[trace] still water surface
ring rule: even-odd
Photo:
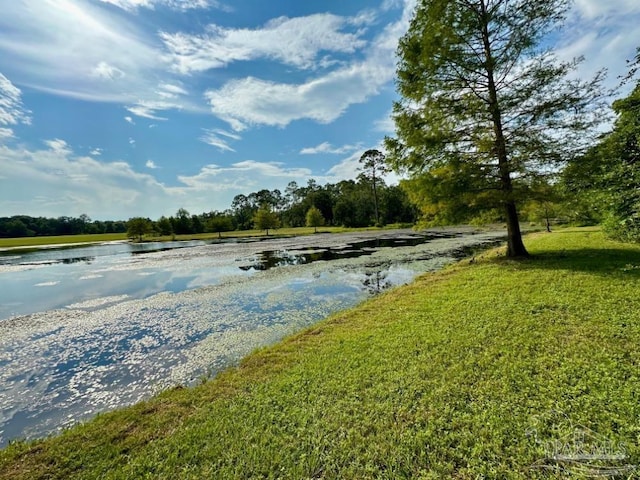
[[[473,233],[468,230],[421,232],[407,230],[273,239],[262,241],[209,243],[201,242],[150,243],[141,245],[122,243],[28,252],[11,250],[0,255],[0,447],[12,439],[44,436],[99,412],[134,403],[175,384],[190,384],[229,365],[256,348],[274,342],[325,317],[391,287],[410,282],[418,274],[443,267],[470,249],[502,240],[504,231]]]

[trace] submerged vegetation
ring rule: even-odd
[[[533,258],[515,263],[504,258],[504,249],[485,254],[438,273],[424,275],[415,284],[397,289],[337,315],[281,343],[254,353],[236,367],[197,387],[175,389],[133,407],[103,415],[60,436],[32,443],[14,443],[0,453],[0,478],[478,478],[548,478],[548,474],[574,473],[595,467],[582,457],[589,454],[601,459],[598,468],[618,468],[628,479],[640,463],[638,415],[640,316],[640,247],[606,240],[595,230],[564,230],[554,234],[533,234],[526,243]]]

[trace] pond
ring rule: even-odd
[[[189,385],[234,363],[258,347],[270,344],[335,312],[350,307],[386,289],[412,281],[420,273],[435,270],[477,248],[504,240],[504,231],[475,232],[470,229],[417,231],[407,230],[337,234],[319,234],[306,237],[276,238],[260,241],[184,242],[136,244],[121,243],[32,251],[13,250],[0,254],[0,448],[13,439],[43,436],[104,411],[137,402],[173,385]]]

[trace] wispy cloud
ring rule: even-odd
[[[606,66],[608,70],[607,87],[614,88],[619,84],[619,78],[627,73],[628,66],[626,61],[634,57],[636,49],[640,44],[636,35],[640,3],[636,0],[617,0],[613,2],[606,2],[598,0],[576,0],[569,13],[567,22],[563,29],[561,39],[556,47],[558,57],[563,60],[570,60],[584,55],[584,61],[573,75],[583,79],[592,78],[597,72]]]
[[[56,139],[47,142],[47,148],[35,150],[0,145],[0,168],[3,178],[3,194],[0,198],[0,211],[7,215],[21,214],[41,216],[79,215],[83,212],[96,219],[125,219],[135,216],[148,216],[153,218],[174,213],[177,207],[181,206],[194,213],[229,207],[235,194],[251,192],[257,188],[284,189],[289,181],[294,180],[302,184],[311,178],[311,170],[304,168],[290,168],[280,163],[249,160],[226,166],[207,165],[192,175],[184,175],[177,177],[174,186],[166,186],[153,176],[155,161],[147,162],[148,172],[139,172],[124,161],[104,161],[98,158],[76,155],[64,140]]]
[[[107,80],[118,80],[125,77],[125,73],[120,69],[102,61],[91,71],[91,76],[92,76]]]
[[[194,173],[178,176],[170,187],[160,182],[153,175],[161,168],[149,159],[146,164],[147,171],[141,173],[124,161],[107,161],[102,159],[76,155],[64,139],[46,141],[47,149],[32,150],[22,147],[11,148],[0,144],[0,169],[3,179],[3,194],[0,198],[0,211],[7,215],[22,214],[40,216],[78,215],[84,213],[95,219],[125,219],[135,216],[146,216],[153,218],[174,213],[178,205],[194,213],[216,209],[223,210],[229,207],[235,195],[265,188],[271,190],[277,188],[283,190],[291,180],[303,185],[311,178],[333,182],[357,176],[359,152],[354,154],[330,169],[325,177],[316,175],[308,168],[293,167],[277,162],[266,162],[247,160],[227,165],[206,165]]]
[[[374,129],[379,132],[387,134],[391,134],[395,132],[395,125],[394,121],[392,117],[392,111],[389,111],[385,116],[379,119],[374,122]]]
[[[129,124],[135,125],[135,123],[132,118],[133,117],[127,116],[124,117],[124,118],[126,122],[131,123]]]
[[[14,138],[14,133],[12,129],[8,128],[0,127],[0,142],[7,139]]]
[[[68,154],[71,150],[68,144],[64,140],[58,139],[53,139],[44,141],[45,145],[46,145],[54,152],[62,154]]]
[[[95,148],[90,151],[90,155],[94,156],[98,156],[102,155],[103,150],[100,148]]]
[[[323,181],[335,183],[345,179],[356,179],[361,172],[362,165],[359,161],[363,152],[356,152],[342,160],[337,164],[331,167],[322,178]],[[393,172],[389,172],[384,176],[384,180],[389,184],[397,184],[401,177]],[[381,144],[374,148],[384,151],[384,148]]]
[[[170,110],[174,109],[181,110],[182,106],[181,97],[188,95],[188,91],[179,84],[164,83],[160,82],[155,91],[156,99],[150,100],[139,100],[133,105],[126,107],[127,110],[137,116],[155,120],[167,120],[166,117],[159,116],[157,112]]]
[[[250,188],[263,185],[259,181],[264,181],[266,185],[273,184],[273,179],[279,179],[278,184],[286,185],[287,181],[294,180],[307,179],[311,177],[312,171],[306,168],[287,168],[284,164],[277,162],[259,162],[250,160],[235,163],[228,167],[223,167],[216,165],[208,165],[202,168],[198,174],[193,176],[178,176],[180,181],[192,189],[201,190],[212,188],[212,185],[218,185],[219,189],[238,188],[240,183]],[[232,187],[219,181],[226,178],[232,178],[236,179]]]
[[[162,32],[160,35],[169,53],[168,57],[176,71],[185,74],[223,67],[233,62],[267,58],[300,68],[312,68],[315,64],[315,60],[320,52],[331,52],[352,53],[366,44],[360,37],[360,31],[350,32],[342,31],[353,23],[349,18],[328,14],[315,14],[309,16],[293,18],[282,17],[271,20],[264,27],[257,29],[235,29],[212,25],[207,28],[207,33],[198,35]]]
[[[105,3],[111,4],[128,11],[132,11],[141,8],[153,9],[157,7],[168,7],[175,10],[185,11],[193,9],[216,8],[227,11],[231,10],[232,8],[216,0],[99,0]]]
[[[350,145],[346,145],[339,147],[334,147],[328,142],[324,142],[314,147],[310,147],[304,148],[298,153],[305,155],[324,154],[322,153],[331,154],[344,154],[353,152],[362,149],[362,144]]]
[[[242,138],[238,135],[221,129],[203,129],[204,133],[200,138],[201,141],[212,146],[216,147],[222,151],[229,151],[233,152],[235,151],[229,144],[229,140],[239,140]]]
[[[165,98],[176,98],[181,95],[186,95],[189,93],[180,85],[165,83],[160,83],[157,93],[161,96]]]
[[[125,162],[103,162],[88,156],[75,156],[65,141],[57,139],[46,142],[48,149],[32,150],[21,148],[0,147],[0,162],[2,174],[9,180],[3,186],[3,194],[0,198],[0,210],[9,214],[18,214],[54,216],[87,213],[93,218],[108,219],[126,219],[138,212],[142,215],[152,214],[153,209],[145,205],[173,205],[175,201],[167,190],[152,177],[135,171]]]
[[[131,113],[158,120],[164,117],[157,112],[175,109],[185,111],[204,111],[200,99],[194,100],[184,93],[188,90],[180,86],[171,72],[162,51],[163,47],[155,32],[148,29],[137,15],[126,15],[102,2],[90,2],[74,0],[42,1],[38,0],[24,0],[3,5],[0,21],[0,57],[3,63],[10,67],[13,80],[32,89],[56,95],[89,101],[118,103],[129,106]],[[118,6],[131,8],[160,6],[175,7],[195,5],[195,2],[163,1],[123,1]],[[210,7],[214,2],[206,2]]]
[[[8,127],[9,125],[26,124],[30,124],[31,120],[29,113],[23,106],[21,95],[21,91],[6,77],[0,72],[0,126],[4,126],[0,132],[0,139],[6,139],[14,136],[13,129]]]
[[[398,40],[405,32],[416,1],[407,0],[403,13],[402,19],[387,26],[373,41],[366,51],[365,59],[337,69],[327,74],[299,84],[291,83],[282,83],[250,77],[230,81],[220,88],[208,90],[205,94],[214,114],[227,122],[236,130],[242,130],[251,125],[266,125],[284,127],[293,121],[303,119],[310,119],[325,124],[330,123],[340,117],[350,105],[365,102],[371,97],[379,93],[384,86],[390,85],[395,75],[395,52]]]
[[[599,0],[576,0],[574,6],[575,11],[579,12],[580,15],[587,19],[593,19],[614,16],[619,16],[620,12],[626,12],[627,16],[632,13],[636,13],[640,12],[640,4],[635,0],[618,0],[607,2]]]
[[[137,116],[160,121],[166,121],[168,117],[161,117],[155,112],[159,111],[172,109],[176,106],[171,103],[160,101],[141,101],[136,102],[136,105],[126,107],[127,110]]]

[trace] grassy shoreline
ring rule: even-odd
[[[110,234],[67,235],[55,236],[46,236],[11,238],[0,238],[0,250],[27,249],[48,247],[52,246],[79,245],[128,240],[127,233],[114,233]],[[264,230],[245,230],[216,233],[207,233],[161,236],[145,235],[143,242],[162,241],[219,240],[238,239],[252,237],[267,237]],[[359,231],[390,230],[405,227],[395,224],[382,227],[347,228],[343,227],[319,227],[317,233],[341,233]],[[282,228],[270,231],[269,238],[274,238],[286,236],[298,236],[316,234],[315,229],[311,227],[297,227],[293,228]]]
[[[495,250],[418,280],[330,318],[280,343],[250,355],[238,366],[197,387],[173,389],[138,405],[100,416],[57,437],[32,443],[15,443],[0,452],[0,478],[481,478],[542,478],[585,465],[558,461],[559,454],[574,455],[605,451],[621,453],[623,465],[640,465],[640,348],[640,246],[607,241],[600,232],[582,229],[530,235],[525,241],[534,258],[518,262],[506,260]]]

